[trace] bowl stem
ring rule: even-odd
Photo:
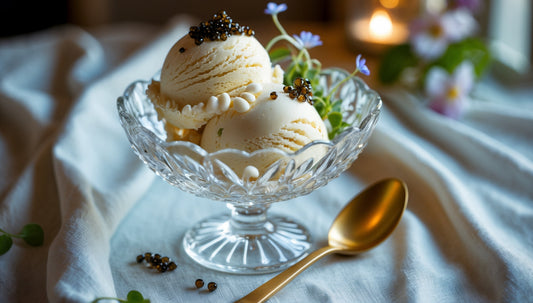
[[[290,219],[280,216],[272,216],[268,215],[269,204],[254,205],[242,203],[236,204],[228,203],[231,214],[209,218],[198,223],[186,233],[183,240],[185,251],[193,260],[206,267],[220,271],[233,273],[252,274],[268,273],[278,271],[288,267],[307,255],[311,245],[311,238],[306,228]]]

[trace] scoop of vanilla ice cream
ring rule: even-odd
[[[315,140],[328,140],[328,134],[325,124],[313,106],[306,102],[302,102],[289,98],[288,94],[283,92],[283,84],[268,83],[262,85],[262,89],[256,93],[256,97],[247,112],[228,111],[210,120],[205,127],[201,140],[201,145],[206,151],[211,152],[229,148],[243,150],[249,152],[269,148],[275,148],[289,153],[297,151],[305,145]],[[263,152],[253,160],[224,158],[223,161],[238,174],[242,174],[246,166],[253,165],[260,173],[271,164],[283,157],[283,153],[273,152]],[[311,157],[317,160],[323,156],[325,151],[323,147],[311,149],[311,153],[303,153],[303,157]],[[271,99],[271,92],[276,92],[277,99]]]
[[[170,50],[164,62],[161,72],[160,81],[153,81],[148,90],[148,95],[155,105],[156,109],[161,117],[178,128],[189,129],[198,129],[214,116],[231,108],[230,98],[221,94],[226,94],[230,97],[236,96],[242,92],[246,86],[252,83],[283,83],[283,70],[278,66],[272,68],[268,53],[255,37],[244,35],[232,35],[224,41],[209,41],[198,45],[187,35],[180,39]],[[212,97],[223,100],[207,108],[208,103]]]

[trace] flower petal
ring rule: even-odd
[[[299,36],[295,35],[293,35],[293,36],[299,45],[300,48],[303,48],[310,49],[317,46],[322,45],[322,42],[319,35],[314,35],[310,32],[304,31],[302,31]]]
[[[425,87],[426,94],[432,99],[438,97],[444,97],[448,89],[448,84],[447,84],[449,76],[447,72],[443,68],[439,67],[434,67],[429,70],[426,78]]]
[[[471,35],[475,32],[477,28],[477,24],[474,18],[467,9],[458,9],[451,11],[444,14],[441,19],[442,25],[447,37],[451,41],[458,41],[467,37]]]
[[[363,74],[368,75],[366,76],[370,75],[370,71],[366,65],[366,59],[362,58],[362,56],[363,55],[359,54],[356,59],[356,69]]]
[[[474,68],[470,61],[464,61],[454,70],[453,77],[453,81],[461,90],[463,95],[468,95],[472,89],[474,84],[475,77]]]
[[[267,14],[274,15],[284,11],[287,10],[287,6],[285,3],[279,4],[279,5],[273,2],[269,2],[267,5],[267,7],[264,12]]]

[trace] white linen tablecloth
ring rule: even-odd
[[[171,186],[147,169],[134,154],[120,125],[115,100],[133,80],[150,78],[160,67],[168,49],[190,26],[188,18],[178,18],[164,29],[135,25],[119,26],[88,32],[76,27],[60,27],[25,36],[0,40],[0,228],[16,233],[25,223],[36,222],[44,228],[45,241],[42,247],[31,247],[16,239],[10,251],[0,257],[0,302],[90,302],[97,297],[110,296],[124,298],[130,290],[137,290],[153,302],[233,302],[275,275],[231,275],[206,269],[189,260],[181,246],[181,238],[186,229],[200,219],[226,210],[224,203],[198,198]],[[325,243],[329,226],[337,213],[353,196],[367,185],[383,178],[396,177],[406,180],[409,190],[409,206],[401,222],[390,238],[373,250],[354,257],[330,256],[307,270],[272,298],[269,302],[533,302],[533,90],[521,91],[522,102],[516,102],[514,92],[496,85],[482,84],[465,117],[460,122],[440,116],[421,106],[415,97],[397,90],[383,91],[384,108],[380,121],[366,149],[349,170],[331,183],[307,196],[273,205],[270,211],[290,215],[310,228],[317,248]],[[148,251],[169,256],[178,263],[178,270],[161,274],[135,263],[135,256]],[[197,278],[218,283],[218,289],[211,293],[194,289],[194,282]]]

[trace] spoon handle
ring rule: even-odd
[[[242,303],[255,302],[259,303],[264,302],[280,290],[296,277],[296,276],[323,257],[340,250],[338,248],[327,246],[313,252],[304,258],[262,285],[241,299],[236,301],[236,303]]]

